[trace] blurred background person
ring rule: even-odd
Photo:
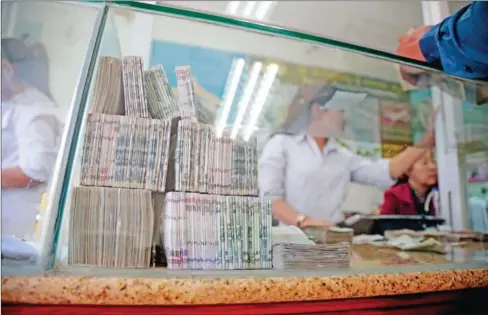
[[[437,185],[437,168],[432,151],[428,151],[419,159],[413,165],[405,174],[394,186],[385,191],[383,203],[381,207],[381,215],[425,215],[434,216],[437,214],[436,203],[434,199],[429,197],[429,195]]]
[[[396,179],[402,176],[435,144],[433,124],[429,124],[428,131],[417,147],[409,147],[392,159],[381,159],[373,160],[359,156],[343,147],[335,140],[343,133],[346,122],[344,112],[347,108],[345,94],[351,94],[348,99],[355,99],[357,94],[339,91],[330,86],[324,85],[312,92],[310,87],[303,87],[305,97],[299,94],[288,110],[288,118],[279,131],[272,135],[265,146],[259,161],[259,187],[261,196],[272,200],[272,209],[274,217],[282,223],[303,228],[318,226],[328,227],[336,224],[343,220],[342,205],[348,191],[348,186],[351,181],[385,189],[394,184]]]
[[[2,77],[1,95],[2,119],[2,171],[1,175],[2,195],[2,235],[14,236],[18,238],[30,239],[33,233],[37,214],[42,194],[45,190],[53,169],[57,154],[58,146],[63,127],[55,104],[52,99],[49,87],[49,62],[44,46],[40,44],[27,45],[24,40],[13,38],[2,38],[1,47]]]

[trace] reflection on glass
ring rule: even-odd
[[[463,107],[462,128],[458,128],[462,131],[461,136],[464,140],[463,144],[460,147],[460,161],[464,164],[465,186],[469,221],[471,230],[488,233],[488,135],[487,123],[488,119],[488,111],[486,106],[474,106],[471,104],[464,103]]]
[[[62,125],[57,107],[52,98],[49,83],[49,63],[44,46],[39,44],[28,45],[25,40],[14,38],[2,38],[2,124],[3,128],[2,137],[2,203],[5,207],[3,212],[2,231],[6,234],[31,240],[42,192],[46,190],[46,183],[49,179],[55,161]]]
[[[464,146],[464,131],[444,150],[435,150],[435,134],[444,134],[435,127],[441,122],[448,128],[454,128],[446,118],[444,103],[434,102],[431,89],[406,85],[400,78],[398,66],[391,62],[355,54],[335,48],[319,47],[311,55],[308,45],[300,41],[180,18],[119,8],[111,11],[109,27],[104,30],[101,50],[82,131],[75,140],[78,144],[75,162],[69,161],[76,174],[64,189],[67,193],[61,237],[57,250],[58,266],[77,265],[97,267],[138,268],[165,266],[171,269],[194,269],[217,270],[231,269],[312,268],[359,266],[357,262],[350,262],[348,254],[354,233],[370,234],[363,245],[351,245],[363,266],[393,266],[399,258],[403,264],[441,263],[451,261],[444,244],[457,240],[473,240],[483,237],[475,233],[453,233],[449,213],[459,211],[456,217],[467,217],[466,209],[454,209],[440,197],[443,186],[438,181],[436,163],[444,153]],[[299,228],[285,230],[294,238],[304,230],[318,242],[335,243],[338,261],[315,263],[300,256],[285,256],[291,249],[285,246],[273,248],[273,232],[296,224]],[[483,84],[465,84],[437,73],[426,77],[459,101],[471,102]],[[136,22],[154,18],[152,40],[140,45],[132,42]],[[387,257],[367,257],[376,247],[387,247]],[[431,251],[423,256],[403,252],[420,249]],[[478,141],[487,138],[483,133],[472,133]],[[283,224],[272,229],[272,216]],[[321,253],[322,247],[313,247],[311,253]],[[385,231],[409,229],[399,234]],[[470,243],[473,251],[483,245]],[[135,56],[133,46],[140,48]]]
[[[12,2],[7,5],[2,5],[2,17],[9,16],[8,27],[2,29],[2,182],[2,264],[17,263],[36,263],[42,220],[49,195],[48,185],[51,179],[71,98],[76,86],[78,72],[81,68],[91,29],[79,30],[73,20],[59,19],[60,16],[72,16],[79,13],[84,14],[88,22],[93,23],[97,13],[95,9],[56,3],[38,2]]]

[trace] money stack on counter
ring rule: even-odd
[[[169,268],[174,269],[265,269],[272,268],[271,207],[270,201],[257,197],[213,195],[185,192],[170,192],[166,194],[164,210],[164,245]]]
[[[217,137],[213,126],[203,124],[189,120],[180,120],[178,124],[176,136],[173,136],[171,161],[169,172],[168,190],[195,192],[222,195],[258,196],[258,157],[256,139],[252,138],[248,141],[237,139],[231,139],[225,131],[221,137]]]
[[[154,217],[151,194],[148,190],[93,187],[77,187],[73,188],[72,202],[73,206],[70,213],[70,232],[68,263],[73,264],[93,265],[101,267],[133,267],[142,268],[150,266],[150,259],[152,250]]]
[[[158,200],[158,194],[165,191],[171,135],[172,117],[168,116],[163,119],[151,119],[144,84],[141,57],[130,56],[122,59],[107,57],[100,57],[93,95],[91,111],[87,118],[85,129],[81,166],[81,187],[74,187],[70,213],[69,263],[113,267],[149,267],[151,263],[151,250],[158,244],[162,245],[162,241],[157,238],[160,220],[159,205],[163,202],[156,202],[157,210],[152,199]],[[166,107],[172,106],[175,101],[166,100]]]
[[[274,268],[281,269],[311,269],[334,268],[346,268],[350,267],[350,244],[348,242],[335,244],[323,245],[289,244],[277,244],[273,246],[273,254],[272,259]]]
[[[354,236],[354,230],[349,228],[332,227],[328,228],[320,227],[309,227],[303,231],[317,244],[334,244],[347,242],[351,244]]]
[[[170,268],[189,269],[256,269],[272,267],[271,206],[269,201],[258,198],[256,141],[231,140],[229,136],[216,137],[213,127],[199,122],[190,66],[176,67],[178,97],[176,101],[163,68],[159,65],[143,73],[140,57],[125,57],[121,60],[109,57],[101,57],[95,84],[92,109],[87,119],[84,145],[82,155],[81,187],[74,187],[71,208],[69,263],[116,267],[148,267],[152,264],[147,254],[149,247],[153,247],[152,257],[163,256],[153,249],[162,246]]]
[[[169,269],[261,269],[272,268],[272,218],[270,201],[259,198],[257,176],[258,158],[255,138],[248,141],[232,139],[227,131],[219,137],[212,126],[203,124],[193,119],[184,119],[178,122],[177,133],[172,138],[167,190],[176,190],[167,193],[164,208],[164,246]],[[192,91],[178,78],[178,89],[180,97],[187,95],[187,108],[193,108],[194,101]]]

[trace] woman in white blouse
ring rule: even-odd
[[[57,147],[62,129],[62,125],[58,117],[56,107],[50,96],[48,81],[48,61],[42,44],[30,47],[22,40],[14,38],[2,38],[1,46],[2,78],[2,169],[1,173],[2,201],[2,235],[6,235],[29,239],[34,231],[36,217],[42,193],[46,190],[46,183],[50,178],[57,154]]]
[[[273,216],[282,223],[303,228],[313,226],[331,226],[340,222],[343,218],[341,207],[348,191],[348,185],[351,181],[363,184],[374,185],[383,189],[390,186],[401,176],[422,156],[426,149],[434,147],[434,133],[431,127],[417,147],[409,147],[392,159],[379,159],[374,161],[357,155],[339,145],[334,138],[343,133],[346,122],[340,105],[344,102],[344,92],[339,92],[330,87],[326,86],[313,93],[313,99],[299,99],[292,106],[288,116],[293,118],[288,120],[281,130],[270,137],[263,151],[259,164],[259,183],[261,196],[272,199]]]

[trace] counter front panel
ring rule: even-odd
[[[488,285],[487,209],[477,191],[486,186],[488,106],[483,106],[487,83],[449,77],[425,65],[384,53],[303,33],[176,8],[123,1],[118,4],[18,4],[34,7],[45,15],[53,8],[77,8],[93,17],[93,33],[83,37],[88,51],[73,73],[82,73],[74,94],[64,138],[51,148],[52,167],[42,171],[53,178],[49,191],[34,177],[22,192],[36,192],[43,201],[33,212],[32,225],[37,224],[38,234],[12,230],[2,239],[2,264],[8,276],[3,277],[3,302],[53,304],[214,304],[282,302],[342,299],[477,288]],[[51,20],[31,16],[27,10],[19,10],[19,32],[36,19],[45,29],[40,39],[51,62],[49,68],[54,77],[67,67],[50,45],[69,51],[70,43],[55,42],[54,37],[70,39],[70,26],[64,22],[56,29]],[[13,130],[37,117],[12,106]],[[290,237],[277,236],[285,225],[298,225],[305,233],[289,228]],[[57,101],[73,94],[73,87],[51,95]],[[20,201],[9,204],[9,213],[24,213]],[[33,93],[44,99],[51,97],[33,86]],[[13,50],[11,64],[20,58],[21,50]],[[138,28],[153,29],[149,32],[133,37]],[[57,37],[46,31],[52,28],[65,34]],[[408,72],[417,82],[402,80]],[[39,139],[36,143],[51,143],[51,139]],[[458,171],[450,173],[447,161]],[[389,231],[409,228],[395,234]]]

